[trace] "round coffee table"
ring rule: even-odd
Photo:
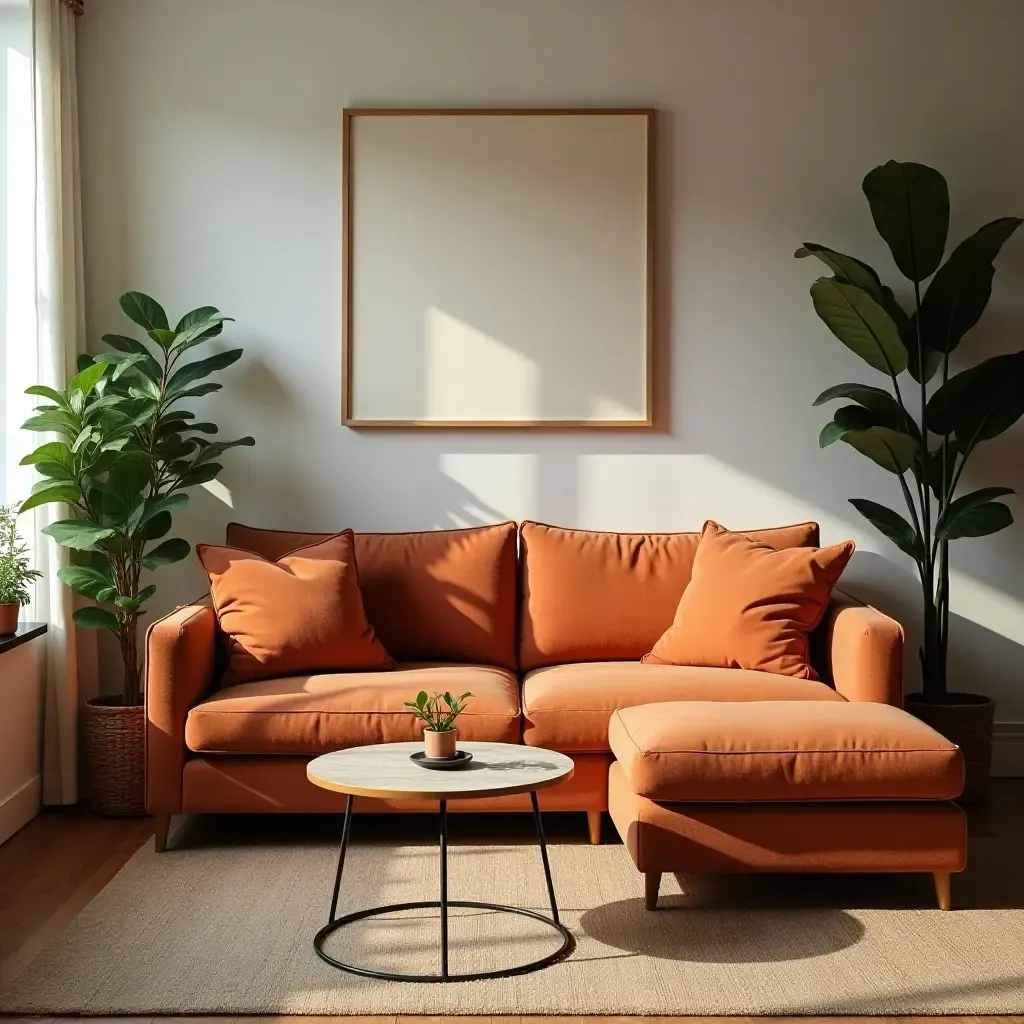
[[[574,762],[564,754],[540,748],[501,743],[460,743],[459,749],[472,753],[473,759],[466,767],[448,770],[427,769],[409,759],[411,754],[422,750],[422,743],[406,742],[356,747],[319,756],[307,765],[307,778],[315,785],[347,795],[342,837],[328,921],[313,938],[316,954],[330,965],[353,974],[395,981],[434,982],[479,980],[519,975],[551,965],[569,955],[576,945],[572,934],[560,923],[536,791],[567,781],[574,772]],[[354,796],[377,798],[415,798],[439,800],[440,836],[440,900],[379,906],[337,917],[337,905],[351,825]],[[449,901],[447,894],[447,802],[451,800],[521,794],[529,791],[551,910],[551,918],[531,909],[474,901]],[[440,909],[440,973],[427,975],[384,972],[349,964],[328,954],[322,946],[329,935],[348,924],[381,914],[425,908]],[[516,914],[543,922],[563,937],[558,950],[534,961],[507,969],[452,975],[448,966],[448,907],[482,909]]]

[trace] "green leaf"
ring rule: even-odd
[[[887,244],[901,273],[912,282],[923,281],[936,271],[942,259],[948,233],[949,211],[948,187],[942,175],[932,168],[919,164],[890,161],[868,173],[863,182],[863,191],[868,200],[875,226]]]
[[[218,463],[206,463],[191,468],[183,472],[178,479],[178,486],[184,488],[200,485],[216,478],[223,469],[223,465]]]
[[[112,586],[112,581],[108,573],[91,566],[83,565],[68,565],[60,568],[57,574],[59,579],[76,592],[94,600],[100,600],[99,595]]]
[[[120,631],[120,623],[114,614],[104,609],[96,607],[88,607],[76,610],[73,614],[73,619],[76,625],[86,628],[99,629],[109,629],[116,633]]]
[[[149,336],[163,349],[169,349],[175,340],[177,336],[175,331],[168,329],[153,329],[148,332]]]
[[[193,382],[205,377],[212,373],[226,368],[238,360],[242,354],[243,349],[234,349],[221,352],[207,358],[193,362],[181,367],[172,374],[167,384],[167,392],[169,396],[177,396]]]
[[[126,336],[113,334],[106,334],[101,337],[104,342],[121,352],[139,355],[144,357],[138,365],[140,370],[148,377],[158,383],[163,375],[160,365],[142,342]]]
[[[158,539],[168,533],[172,525],[172,517],[169,512],[165,511],[155,515],[136,532],[136,538],[149,541]]]
[[[48,535],[60,544],[69,548],[83,550],[93,547],[98,543],[114,535],[115,530],[80,520],[62,520],[44,527],[42,532]]]
[[[1011,487],[989,487],[977,490],[952,501],[940,516],[936,524],[936,535],[938,539],[950,540],[970,536],[981,536],[996,532],[1011,524],[1013,520],[1006,505],[992,500],[1015,493]]]
[[[187,557],[191,550],[190,544],[182,538],[172,538],[165,541],[145,554],[141,559],[141,563],[144,568],[152,570],[159,566],[177,562]]]
[[[149,585],[138,592],[137,598],[138,604],[141,605],[150,599],[156,592],[156,585]]]
[[[35,464],[37,472],[44,476],[57,481],[74,484],[76,482],[74,477],[67,467],[60,463],[55,461],[42,461]]]
[[[416,701],[416,706],[422,710],[426,705],[429,698],[425,691],[421,691],[417,694]]]
[[[76,375],[69,383],[67,389],[70,395],[76,390],[81,392],[84,397],[88,397],[105,374],[107,370],[106,363],[96,362]]]
[[[937,535],[940,539],[947,540],[969,537],[980,537],[998,532],[1013,524],[1013,517],[1009,508],[1001,502],[981,502],[963,511],[954,518],[949,517],[943,527],[937,527]],[[949,506],[951,510],[955,502]]]
[[[993,262],[1005,242],[1022,222],[1021,218],[1007,217],[990,222],[959,244],[932,280],[922,302],[921,311],[922,328],[928,345],[942,352],[952,351],[967,332],[978,322],[989,300],[994,272]]]
[[[43,385],[34,385],[24,390],[24,394],[42,397],[46,398],[61,407],[68,409],[69,405],[66,396],[60,392]]]
[[[917,561],[922,561],[924,553],[924,543],[911,524],[900,514],[876,502],[865,499],[849,499],[851,504],[883,534],[901,550]]]
[[[31,465],[51,461],[57,462],[67,468],[73,465],[74,459],[69,446],[60,440],[43,444],[34,451],[20,460],[20,465]]]
[[[863,431],[849,431],[841,439],[888,471],[900,475],[912,467],[919,449],[918,442],[907,434],[879,425]]]
[[[181,332],[172,347],[175,352],[179,353],[221,334],[223,330],[224,323],[233,319],[222,314],[216,313],[205,319],[196,322]]]
[[[204,443],[200,451],[193,460],[194,465],[202,464],[218,457],[231,448],[239,446],[255,446],[255,440],[250,435],[230,441],[223,441]],[[192,439],[198,441],[201,439]]]
[[[1014,354],[995,356],[952,377],[933,394],[926,407],[926,423],[933,432],[944,435],[954,432],[962,449],[966,450],[973,444],[998,436],[1024,416],[1024,351]]]
[[[189,503],[189,496],[181,491],[152,498],[146,499],[145,509],[139,521],[138,526],[145,525],[161,512],[170,512],[185,508]]]
[[[956,440],[952,438],[943,438],[938,448],[928,453],[925,476],[928,485],[937,498],[943,499],[952,481],[958,456],[961,452]],[[944,472],[942,454],[943,447],[946,447],[948,452]]]
[[[884,288],[877,273],[866,263],[816,243],[805,242],[793,255],[797,258],[803,258],[814,255],[832,270],[838,282],[852,285],[865,291],[884,307],[886,290],[891,296],[892,292]]]
[[[19,511],[23,513],[35,507],[54,502],[61,502],[76,503],[81,497],[81,492],[77,485],[70,483],[63,483],[53,484],[48,480],[44,482],[49,485],[33,492],[30,496],[21,503]]]
[[[181,318],[175,327],[175,331],[180,334],[200,323],[208,320],[219,315],[220,311],[217,307],[209,306],[201,306],[186,313]]]
[[[890,315],[866,292],[851,285],[841,284],[829,278],[821,278],[812,285],[811,294],[816,312],[837,338],[874,368],[894,376],[907,369],[907,351],[900,337],[898,328]]]
[[[157,330],[167,330],[169,326],[166,314],[162,307],[151,297],[143,293],[135,291],[131,291],[121,295],[120,304],[122,310],[128,318],[149,332]]]
[[[73,438],[78,435],[79,429],[75,419],[64,413],[47,411],[31,418],[22,424],[22,429],[39,432],[53,432],[60,433]]]
[[[817,406],[839,398],[848,398],[858,403],[873,414],[875,424],[884,425],[903,430],[917,437],[919,432],[917,426],[892,395],[884,389],[857,383],[847,383],[834,386],[821,393],[812,404]]]
[[[219,383],[207,382],[175,395],[168,400],[174,402],[187,398],[200,397],[221,390],[223,385]]]

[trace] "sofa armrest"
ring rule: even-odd
[[[210,604],[198,602],[179,607],[163,618],[151,624],[146,635],[146,675],[145,698],[146,724],[146,806],[150,814],[163,815],[180,812],[182,800],[182,773],[187,754],[184,736],[188,711],[212,688],[215,669],[216,645],[216,618]]]
[[[883,703],[902,708],[904,671],[904,632],[900,623],[874,608],[836,590],[824,623],[824,663],[825,677],[843,697],[850,701]]]

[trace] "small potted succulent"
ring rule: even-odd
[[[427,758],[436,759],[446,759],[455,757],[457,737],[456,721],[458,716],[465,708],[467,699],[473,696],[469,691],[455,699],[450,692],[429,694],[422,690],[417,696],[415,702],[405,702],[404,706],[410,709],[414,717],[425,723],[424,738],[424,751]]]
[[[29,584],[42,577],[42,573],[31,568],[26,547],[15,529],[19,505],[13,504],[8,506],[0,505],[0,635],[8,635],[16,632],[21,607],[30,602]]]

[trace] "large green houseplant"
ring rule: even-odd
[[[91,800],[103,811],[141,812],[141,701],[138,624],[156,587],[143,584],[142,573],[185,558],[191,549],[186,539],[169,537],[173,513],[186,507],[189,488],[214,479],[223,468],[218,459],[231,447],[254,444],[251,436],[231,441],[209,440],[219,429],[182,405],[223,387],[205,379],[235,362],[243,352],[233,348],[199,359],[189,359],[194,348],[221,334],[228,317],[209,305],[188,312],[171,328],[165,311],[153,298],[138,292],[127,292],[119,302],[127,317],[145,330],[147,341],[113,333],[102,338],[113,351],[80,357],[77,374],[62,391],[36,385],[27,392],[44,400],[23,428],[56,435],[21,461],[35,466],[41,477],[21,511],[52,502],[67,504],[71,515],[45,527],[44,532],[72,551],[72,563],[59,570],[60,580],[95,603],[73,613],[77,626],[108,630],[118,639],[124,671],[121,693],[92,703],[91,712],[107,711],[104,721],[118,723],[105,730],[87,710],[85,723],[87,770],[92,760]],[[96,782],[100,764],[122,779],[105,787],[110,799],[103,798]],[[114,764],[109,751],[118,744],[130,753]]]
[[[996,256],[1022,220],[1008,216],[986,224],[957,245],[944,262],[949,220],[948,187],[941,173],[922,164],[889,162],[866,175],[862,184],[876,228],[888,246],[912,296],[908,309],[868,264],[820,244],[805,243],[794,255],[818,257],[833,273],[810,286],[814,309],[835,336],[887,380],[884,386],[849,382],[826,389],[813,404],[846,400],[820,432],[821,448],[842,440],[896,477],[908,516],[868,499],[850,499],[853,506],[915,563],[921,583],[924,637],[920,650],[923,693],[908,700],[908,706],[964,745],[969,763],[969,790],[980,791],[991,750],[992,702],[987,698],[952,692],[946,683],[949,634],[949,542],[992,534],[1010,526],[1014,518],[1002,498],[1014,492],[1010,487],[985,487],[961,494],[964,469],[979,445],[1002,434],[1024,414],[1024,352],[995,356],[952,373],[958,346],[984,312],[990,296]]]

